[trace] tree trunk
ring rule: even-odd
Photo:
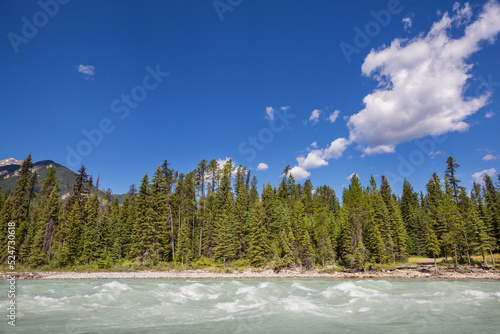
[[[482,247],[481,248],[481,252],[483,259],[484,265],[487,266],[487,263],[484,251]]]
[[[181,224],[181,207],[179,204],[178,215],[178,236],[180,236]]]
[[[447,247],[443,246],[443,250],[445,257],[445,262],[448,263],[447,252],[446,253],[446,248]]]
[[[171,240],[172,257],[172,261],[175,257],[175,253],[174,236],[174,226],[171,208],[169,205],[169,216],[171,232],[170,234]]]
[[[458,257],[457,253],[457,249],[456,244],[454,248],[455,258],[455,266],[457,269],[458,265],[458,260],[457,256]]]
[[[195,214],[193,214],[193,223],[192,232],[191,247],[193,248],[193,252],[194,254],[195,238],[194,240],[195,232]]]
[[[199,257],[201,257],[202,247],[202,242],[203,226],[203,222],[201,222],[200,230],[199,247]]]
[[[495,268],[495,263],[493,254],[491,249],[490,248],[490,253],[492,261],[493,268],[494,266]]]
[[[437,273],[437,259],[435,255],[434,255],[435,269],[435,273]]]

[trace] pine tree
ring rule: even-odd
[[[491,237],[495,240],[497,247],[500,247],[500,202],[499,191],[495,187],[492,181],[490,176],[486,174],[483,179],[484,183],[483,189],[485,208],[485,218],[491,230]]]
[[[79,257],[80,250],[81,220],[81,215],[79,207],[77,202],[75,202],[72,207],[68,217],[67,224],[65,230],[65,236],[61,252],[59,255],[59,262],[60,266],[65,266],[70,265],[75,263]]]
[[[11,219],[19,226],[23,223],[20,223],[27,220],[29,196],[29,186],[31,175],[32,161],[30,153],[24,161],[23,161],[19,170],[19,175],[18,179],[12,200],[12,204],[13,210]],[[24,236],[17,235],[17,239],[21,238]]]
[[[137,198],[137,217],[134,229],[134,238],[135,242],[134,257],[138,259],[140,262],[154,264],[159,258],[159,245],[155,242],[156,238],[154,225],[154,212],[152,207],[151,194],[148,176],[146,173],[142,180]]]
[[[91,263],[98,258],[98,251],[97,238],[99,226],[99,213],[100,203],[97,191],[92,196],[86,207],[85,224],[83,232],[83,248],[82,261],[87,263]]]
[[[216,258],[223,260],[225,266],[226,260],[232,260],[235,255],[235,250],[236,246],[234,240],[233,195],[231,189],[231,175],[233,167],[230,159],[224,166],[221,179],[220,186],[217,193],[217,200],[218,214],[215,220],[216,236],[215,241],[214,254]]]
[[[252,264],[256,266],[260,266],[264,263],[266,256],[268,246],[267,235],[265,228],[264,221],[264,211],[263,207],[261,203],[257,202],[252,208],[251,221],[251,232],[250,255],[250,259]]]
[[[178,244],[177,256],[180,258],[183,264],[189,261],[192,257],[191,243],[190,232],[191,230],[189,224],[189,219],[184,219],[184,220],[181,226],[180,234]]]
[[[5,262],[9,254],[7,253],[8,247],[8,223],[11,222],[12,206],[10,197],[7,197],[3,203],[2,208],[0,212],[0,223],[1,231],[3,232],[0,236],[1,244],[0,248],[1,252],[0,258],[2,262]]]
[[[434,227],[432,224],[429,228],[428,238],[427,245],[429,253],[433,256],[435,264],[435,269],[437,272],[437,262],[436,257],[439,256],[440,250],[439,242],[436,234],[434,231]]]
[[[445,174],[449,182],[452,189],[452,195],[455,200],[456,203],[458,203],[459,185],[460,180],[456,179],[455,174],[456,176],[456,169],[461,166],[455,161],[455,159],[450,156],[447,160],[447,168]]]

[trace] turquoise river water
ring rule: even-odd
[[[16,327],[8,325],[9,304],[10,300],[7,295],[9,285],[7,281],[0,281],[0,304],[3,314],[0,325],[0,333],[227,333],[500,333],[500,282],[481,280],[338,280],[316,279],[275,279],[263,280],[248,279],[244,280],[104,280],[16,281]]]

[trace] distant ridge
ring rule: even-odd
[[[50,167],[55,166],[57,174],[57,179],[59,183],[59,195],[64,199],[70,196],[72,193],[77,174],[70,169],[52,160],[44,160],[33,163],[32,171],[38,171],[38,182],[35,188],[35,192],[39,191],[44,178],[45,178]],[[9,190],[13,192],[15,189],[18,178],[19,170],[23,160],[17,160],[13,158],[7,158],[9,159],[0,160],[0,190]],[[117,196],[121,204],[125,195],[112,195]],[[100,195],[104,195],[104,191],[100,191]]]

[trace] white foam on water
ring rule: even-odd
[[[114,301],[115,299],[115,298],[112,294],[105,292],[101,292],[97,293],[89,295],[87,294],[83,296],[84,298],[91,299],[95,299],[98,301]]]
[[[117,293],[124,291],[131,289],[130,288],[127,284],[116,281],[114,281],[107,283],[103,284],[101,289],[100,292],[119,292]]]
[[[298,289],[305,291],[313,291],[315,290],[306,287],[297,282],[293,282],[293,284],[291,286]]]
[[[332,296],[337,291],[343,292],[345,294],[349,295],[350,297],[365,298],[379,296],[386,295],[376,290],[365,288],[355,284],[352,282],[343,282],[339,284],[329,288],[325,291],[322,292],[322,295],[328,298]]]
[[[286,311],[301,313],[306,313],[316,315],[325,316],[330,316],[329,312],[325,312],[322,308],[315,304],[305,298],[297,296],[289,296],[281,300],[283,306]]]
[[[258,287],[259,288],[265,288],[269,286],[269,282],[263,282],[259,284]]]
[[[39,306],[44,307],[48,307],[58,305],[62,305],[64,304],[63,300],[64,301],[68,299],[67,297],[63,297],[59,299],[50,297],[42,296],[35,296],[32,300],[36,302]]]
[[[361,307],[359,310],[360,313],[370,312],[368,311],[372,310],[368,307]]]
[[[211,300],[219,298],[219,294],[213,293],[208,293],[213,291],[210,287],[200,283],[194,283],[189,285],[180,287],[179,292],[168,292],[172,297],[178,301],[185,301],[186,299],[198,301],[204,298],[211,299]]]
[[[246,298],[244,299],[240,299],[233,302],[217,303],[215,306],[215,308],[225,311],[229,313],[238,313],[246,311],[257,310],[261,310],[265,303],[252,298]]]
[[[418,304],[424,304],[433,303],[429,300],[416,300],[414,301]]]
[[[238,289],[236,292],[236,296],[237,295],[245,293],[249,294],[253,294],[257,291],[257,287],[253,286],[247,286],[239,288]]]
[[[464,293],[475,297],[478,298],[489,298],[490,296],[490,294],[482,291],[474,290],[465,290]]]

